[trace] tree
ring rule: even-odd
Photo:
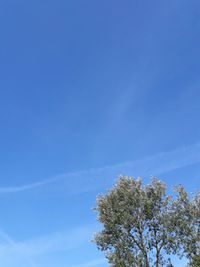
[[[182,249],[182,254],[189,258],[190,262],[189,266],[196,267],[200,267],[200,192],[198,192],[191,200],[187,193],[182,186],[178,186],[180,187],[175,188],[178,193],[178,197],[173,203],[173,215],[171,219],[171,227],[173,227],[176,234],[176,241]]]
[[[188,249],[192,249],[196,246],[187,247],[188,238],[184,239],[185,230],[183,230],[185,224],[186,208],[184,205],[185,198],[182,198],[183,190],[177,187],[177,200],[166,194],[166,188],[165,184],[158,180],[153,178],[150,184],[145,186],[142,185],[142,180],[122,176],[117,182],[105,195],[101,195],[97,197],[97,204],[95,209],[98,215],[98,219],[103,225],[102,231],[95,235],[94,241],[99,249],[106,252],[106,256],[111,266],[118,267],[148,267],[153,266],[160,267],[167,263],[165,256],[172,254],[177,254],[181,257],[184,253],[191,257]],[[191,201],[187,198],[190,205],[190,217],[196,217],[197,207],[192,215],[191,208],[198,205],[197,200]],[[196,239],[191,237],[192,242],[197,246]],[[194,223],[191,218],[190,224]],[[194,229],[192,227],[192,236]]]
[[[197,255],[193,257],[192,262],[192,267],[200,267],[200,255]]]

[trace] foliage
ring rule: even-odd
[[[191,266],[194,267],[200,267],[200,255],[197,255],[193,257],[192,260]]]
[[[200,193],[198,193],[190,200],[187,193],[181,185],[175,189],[178,194],[177,199],[173,203],[173,213],[171,217],[171,224],[176,234],[176,241],[183,252],[190,260],[200,258],[196,256],[200,255]]]
[[[94,241],[99,249],[106,252],[106,256],[111,266],[116,267],[134,267],[166,266],[167,262],[165,258],[166,255],[177,254],[181,257],[185,254],[190,259],[198,253],[199,231],[199,199],[198,195],[190,201],[183,187],[176,188],[177,198],[175,198],[166,194],[166,188],[165,184],[155,178],[153,178],[150,184],[145,186],[142,185],[142,180],[122,176],[117,182],[105,195],[101,195],[97,197],[97,204],[95,209],[98,215],[98,220],[102,223],[103,227],[102,231],[95,235]]]

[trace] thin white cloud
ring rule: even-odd
[[[18,193],[16,192],[31,190],[36,188],[41,187],[48,184],[52,180],[44,180],[44,181],[28,184],[23,185],[19,186],[7,187],[0,187],[0,194],[7,193]]]
[[[13,266],[14,263],[21,261],[28,267],[38,267],[34,261],[32,257],[37,257],[42,255],[54,253],[64,251],[66,252],[71,250],[76,249],[82,245],[91,241],[91,237],[94,232],[94,230],[98,228],[97,224],[88,225],[74,228],[67,231],[54,232],[49,234],[32,239],[23,241],[14,241],[8,234],[1,230],[0,231],[0,259],[2,263],[7,262],[4,266]],[[70,267],[94,267],[99,266],[106,263],[106,260],[102,258],[93,260],[80,264],[72,266]],[[11,262],[7,265],[8,261]]]
[[[65,251],[73,249],[78,247],[87,242],[90,242],[91,237],[96,227],[95,225],[89,225],[80,227],[67,231],[57,232],[29,240],[17,242],[13,241],[10,237],[0,232],[0,236],[7,242],[0,244],[0,257],[7,257],[21,253],[25,258],[29,259],[29,263],[31,263],[31,259],[33,256],[37,256],[55,252],[60,251]],[[32,267],[37,267],[33,263],[32,261]]]
[[[89,262],[79,264],[77,265],[69,266],[72,267],[94,267],[99,266],[103,264],[105,265],[107,261],[105,260],[107,259],[94,259],[96,260],[87,261]]]
[[[104,186],[110,186],[114,179],[121,174],[131,175],[138,176],[154,176],[180,168],[190,165],[195,164],[200,162],[200,142],[192,145],[188,146],[181,147],[171,151],[167,152],[160,153],[149,157],[137,160],[109,166],[105,166],[105,167],[68,173],[48,179],[34,183],[27,184],[19,186],[5,187],[0,187],[0,194],[4,194],[15,193],[26,191],[33,190],[37,188],[41,188],[53,184],[62,185],[62,188],[67,188],[68,192],[73,193],[80,193],[85,191],[89,191],[96,190]]]
[[[13,251],[15,251],[15,255],[16,255],[22,259],[28,266],[33,267],[37,267],[36,263],[34,261],[30,255],[27,255],[23,248],[19,246],[17,242],[13,240],[13,238],[4,231],[2,230],[0,230],[0,238],[4,240],[5,243],[0,245],[0,256],[2,256],[2,252],[6,250],[6,253]],[[12,256],[13,258],[13,255],[9,255]],[[1,259],[2,261],[2,258]]]

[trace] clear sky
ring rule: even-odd
[[[103,256],[90,241],[93,233],[99,229],[96,219],[96,215],[92,212],[97,194],[103,192],[112,185],[119,174],[142,176],[145,183],[154,175],[165,181],[170,188],[175,184],[183,184],[190,193],[200,187],[200,129],[199,125],[200,109],[200,0],[137,1],[133,0],[122,1],[116,0],[47,0],[0,0],[0,167],[0,265],[4,267],[103,267],[107,266]],[[174,261],[176,267],[182,266]]]

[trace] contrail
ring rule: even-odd
[[[24,241],[16,242],[5,232],[0,230],[0,235],[7,243],[0,245],[0,254],[4,256],[9,257],[16,253],[20,256],[22,256],[24,260],[27,260],[32,267],[37,267],[31,258],[34,256],[38,256],[46,254],[49,254],[60,251],[70,251],[79,247],[90,241],[92,235],[94,231],[97,227],[97,224],[88,224],[65,231],[59,231],[48,234]]]
[[[52,185],[56,183],[68,188],[69,193],[80,193],[86,191],[90,191],[95,190],[103,186],[110,186],[114,179],[121,174],[131,175],[138,176],[156,176],[166,172],[170,171],[187,166],[198,163],[200,162],[200,142],[192,145],[181,147],[171,151],[161,153],[145,158],[114,165],[98,168],[62,174],[48,179],[33,183],[18,186],[6,187],[0,187],[0,194],[8,194],[15,193],[32,190],[43,187]]]
[[[95,259],[97,260],[92,260],[85,263],[80,264],[71,266],[69,267],[95,267],[100,265],[105,264],[107,263],[106,259]]]
[[[8,245],[16,251],[18,255],[22,257],[23,260],[27,262],[29,266],[33,267],[37,267],[36,263],[33,260],[33,259],[26,255],[24,252],[18,245],[5,231],[1,230],[0,231],[0,237],[5,240]]]

